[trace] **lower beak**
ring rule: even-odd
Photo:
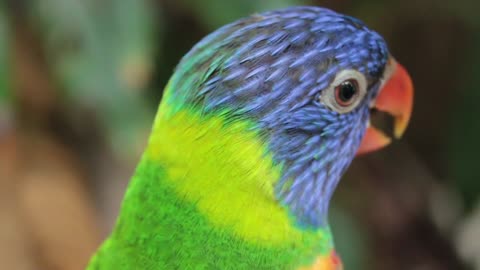
[[[401,138],[407,128],[411,115],[413,104],[413,85],[410,77],[404,67],[399,64],[391,57],[386,67],[385,76],[386,80],[379,93],[373,104],[373,108],[391,115],[394,119],[393,135],[397,139]],[[370,125],[369,125],[358,151],[357,155],[375,151],[384,147],[391,143],[391,138],[380,130]]]

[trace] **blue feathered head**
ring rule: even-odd
[[[230,121],[245,119],[257,123],[257,128],[277,163],[282,165],[282,175],[275,187],[277,199],[289,209],[299,224],[314,227],[322,226],[325,222],[329,200],[340,178],[360,148],[368,150],[375,149],[388,142],[385,136],[374,129],[368,131],[370,110],[381,99],[380,109],[393,113],[399,123],[396,127],[399,134],[404,131],[411,109],[411,83],[408,76],[390,55],[384,39],[359,20],[323,8],[311,7],[295,7],[282,10],[258,14],[222,27],[202,40],[182,60],[173,79],[177,90],[171,97],[179,103],[200,108],[204,114],[227,111]],[[365,133],[376,140],[364,138]]]

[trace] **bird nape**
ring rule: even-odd
[[[196,44],[179,63],[165,90],[147,147],[127,190],[116,225],[112,232],[91,260],[88,269],[277,269],[310,269],[327,270],[342,269],[341,263],[336,254],[327,216],[330,199],[341,177],[356,154],[376,150],[390,142],[389,137],[369,124],[370,111],[375,108],[392,115],[395,119],[394,136],[400,137],[407,126],[412,107],[413,89],[409,76],[390,54],[383,38],[359,20],[320,7],[294,7],[258,14],[236,21],[217,30]]]

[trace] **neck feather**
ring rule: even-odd
[[[112,265],[118,264],[127,265],[122,259],[129,257],[132,263],[146,258],[131,258],[131,254],[148,255],[147,261],[154,265],[167,265],[169,269],[196,267],[203,263],[204,268],[235,269],[293,269],[314,264],[317,258],[327,258],[333,249],[331,234],[328,226],[313,229],[298,226],[288,209],[277,202],[274,187],[281,177],[282,166],[277,165],[252,128],[251,124],[244,122],[226,123],[219,117],[204,118],[194,112],[180,111],[172,115],[164,114],[166,108],[162,108],[157,117],[147,150],[126,193],[120,216],[112,236],[104,244],[102,251],[116,254],[119,259],[112,261]],[[131,253],[128,249],[135,249],[137,253]]]
[[[281,176],[281,167],[276,165],[271,156],[251,128],[250,123],[242,122],[226,124],[221,118],[203,118],[193,112],[182,111],[168,117],[161,110],[156,120],[147,150],[127,192],[118,223],[114,235],[121,237],[128,235],[138,238],[133,231],[144,227],[142,235],[149,241],[142,241],[127,239],[128,242],[143,243],[151,249],[161,250],[164,246],[176,254],[187,254],[185,260],[190,260],[193,254],[213,254],[217,257],[200,259],[206,263],[219,262],[219,257],[224,257],[225,269],[231,269],[232,264],[238,267],[238,262],[246,262],[250,265],[244,269],[252,269],[262,265],[269,269],[293,269],[287,265],[293,266],[310,265],[320,256],[327,256],[332,252],[333,246],[330,230],[327,226],[313,230],[302,228],[296,225],[288,210],[276,200],[274,185]],[[181,250],[188,246],[188,253]],[[170,229],[165,233],[165,226]]]
[[[233,123],[225,123],[221,117],[201,117],[193,112],[181,111],[170,117],[161,113],[157,118],[147,152],[149,158],[164,164],[172,187],[183,197],[197,203],[198,209],[214,223],[219,226],[232,229],[236,235],[253,242],[269,241],[278,243],[301,239],[306,231],[313,232],[326,229],[327,225],[313,229],[306,230],[298,225],[287,207],[278,202],[275,188],[276,184],[282,176],[282,166],[277,163],[257,134],[252,123],[238,121]]]

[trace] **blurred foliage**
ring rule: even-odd
[[[460,18],[470,25],[478,27],[480,26],[480,19],[478,16],[478,11],[480,8],[480,2],[476,0],[458,0],[456,1],[447,1],[441,5],[436,6],[436,8],[440,8],[445,10],[450,13],[456,14]]]
[[[10,44],[8,24],[7,17],[5,13],[5,9],[3,7],[3,3],[0,3],[0,139],[9,130],[12,120],[13,112],[12,108],[13,104],[13,95],[10,86],[10,68],[11,68],[9,56],[10,48]]]
[[[370,250],[368,240],[366,236],[368,235],[360,223],[356,222],[352,216],[342,208],[338,207],[332,207],[330,217],[330,221],[332,225],[332,232],[335,237],[336,250],[342,255],[342,259],[345,269],[355,269],[360,270],[365,269],[369,269],[367,263],[367,258],[371,255],[369,251]]]
[[[480,49],[480,19],[479,24],[474,28],[476,29],[474,37],[468,45],[469,57],[465,64],[460,70],[465,75],[463,80],[458,87],[464,91],[458,91],[459,96],[455,112],[452,116],[451,122],[449,152],[451,164],[451,176],[455,182],[451,183],[461,191],[467,207],[470,210],[479,203],[478,199],[480,192],[480,171],[478,163],[478,150],[480,131],[480,122],[477,118],[480,114],[480,107],[477,103],[480,99]]]
[[[152,60],[156,51],[156,39],[159,33],[156,21],[157,11],[149,1],[125,0],[118,1],[72,0],[59,1],[53,0],[36,0],[31,9],[33,20],[44,34],[46,53],[54,71],[66,91],[70,102],[97,111],[101,116],[104,125],[109,128],[109,136],[113,143],[113,149],[121,150],[127,156],[132,150],[132,143],[138,140],[139,132],[144,136],[149,129],[154,111],[146,105],[142,93],[148,85],[153,66]]]
[[[213,0],[206,0],[202,1],[194,0],[184,0],[180,3],[187,7],[197,15],[201,23],[211,30],[219,27],[220,26],[231,22],[237,18],[243,17],[249,14],[296,5],[305,5],[311,1],[299,0],[265,0],[261,1],[253,0],[235,1]]]
[[[9,47],[7,28],[7,22],[6,17],[4,11],[0,5],[0,106],[7,106],[7,102],[10,102],[11,94],[9,90],[9,85],[8,81],[9,79],[9,75],[8,68],[9,70],[8,53],[8,45]]]
[[[480,7],[480,2],[473,0],[462,0],[454,2],[447,2],[443,8],[464,22],[468,29],[472,34],[464,45],[466,58],[463,61],[463,65],[457,68],[456,71],[460,79],[457,89],[452,89],[458,96],[454,105],[453,103],[454,112],[449,120],[449,139],[447,156],[450,162],[450,176],[453,180],[450,184],[461,193],[466,208],[469,212],[480,203],[478,199],[480,194],[480,171],[478,168],[478,153],[480,143],[478,139],[480,132],[480,121],[474,118],[480,114],[480,107],[476,104],[480,97],[480,48],[480,17],[476,14]]]

